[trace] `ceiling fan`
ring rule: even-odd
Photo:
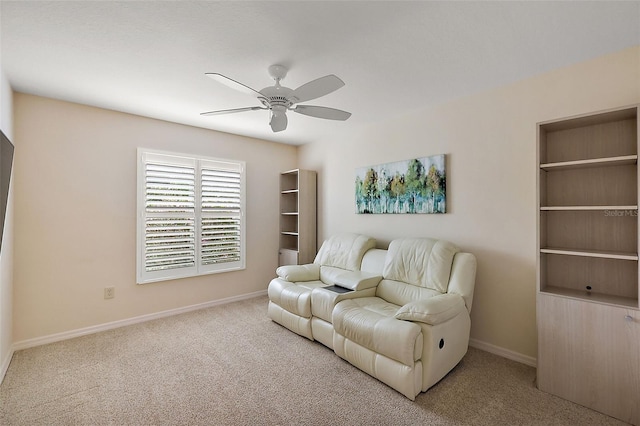
[[[275,81],[275,85],[267,87],[259,91],[253,89],[219,73],[206,73],[206,75],[215,80],[230,87],[257,98],[263,106],[248,107],[204,112],[200,115],[207,116],[258,110],[270,110],[270,125],[274,133],[285,130],[288,122],[286,112],[291,111],[312,117],[344,121],[350,117],[352,113],[332,108],[309,105],[296,105],[300,102],[304,102],[315,99],[333,92],[346,84],[341,79],[334,75],[328,75],[309,82],[294,90],[280,85],[280,81],[285,78],[288,69],[280,65],[271,65],[268,70],[270,75]]]

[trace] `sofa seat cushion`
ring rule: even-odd
[[[294,283],[278,278],[274,278],[270,283],[268,287],[268,292],[269,300],[290,313],[307,318],[311,318],[311,293],[313,289],[326,286],[326,284],[319,280]]]
[[[414,323],[393,318],[400,307],[377,297],[365,297],[353,299],[343,300],[337,304],[333,311],[332,318],[335,331],[346,338],[370,350],[411,367],[422,357],[423,338],[420,326]]]
[[[375,296],[375,288],[367,288],[362,290],[350,291],[343,293],[337,292],[333,290],[325,288],[317,288],[312,291],[311,298],[311,303],[312,315],[323,320],[331,324],[332,322],[332,313],[336,304],[343,300],[364,297],[371,297]]]

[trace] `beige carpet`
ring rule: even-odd
[[[0,387],[0,425],[377,425],[619,425],[624,424],[609,417],[541,392],[535,388],[535,369],[482,351],[471,348],[459,366],[437,385],[412,402],[395,391],[348,364],[323,345],[298,336],[270,321],[266,315],[267,297],[253,299],[211,308],[17,352]]]

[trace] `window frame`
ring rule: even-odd
[[[144,284],[162,281],[220,273],[242,270],[246,269],[246,162],[237,160],[217,158],[138,148],[137,153],[137,184],[136,259],[136,284]],[[194,230],[195,265],[186,267],[179,267],[153,271],[147,271],[146,264],[146,218],[168,217],[172,215],[193,219],[195,225]],[[164,213],[148,213],[146,207],[146,167],[147,163],[183,167],[193,167],[195,176],[194,183],[195,196],[193,214],[185,213]],[[202,264],[203,223],[202,218],[235,217],[239,225],[239,260],[206,265]],[[239,174],[240,180],[239,190],[240,208],[238,213],[225,212],[221,213],[215,213],[204,211],[203,205],[202,182],[203,170],[211,170],[232,171]]]

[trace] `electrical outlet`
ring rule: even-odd
[[[105,287],[104,290],[104,299],[111,299],[115,297],[115,287]]]

